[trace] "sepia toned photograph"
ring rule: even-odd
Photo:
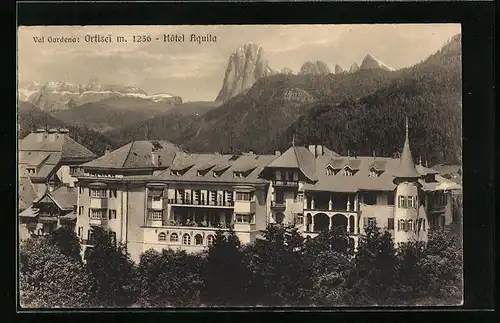
[[[18,200],[18,301],[22,309],[184,308],[261,307],[345,308],[388,306],[455,306],[463,304],[462,155],[462,45],[460,24],[311,24],[307,25],[162,25],[140,26],[19,26],[17,32]]]

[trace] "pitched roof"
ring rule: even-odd
[[[190,154],[189,161],[194,163],[194,167],[189,168],[186,172],[180,175],[172,175],[169,170],[157,171],[153,176],[155,179],[176,182],[216,182],[236,184],[264,184],[268,182],[258,176],[266,165],[277,157],[274,155],[261,155],[245,154],[236,159],[232,158],[233,155],[209,154]],[[207,170],[206,165],[214,165],[213,170],[227,170],[215,178],[212,172],[199,174],[198,170]],[[237,170],[248,167],[253,168],[246,177],[235,177],[232,170]],[[188,158],[179,154],[179,158]],[[174,163],[178,162],[174,160]]]
[[[171,165],[176,154],[177,153],[182,151],[179,147],[167,141],[156,141],[134,141],[125,145],[94,160],[83,165],[84,167],[95,168],[120,169],[149,168],[154,167],[151,156],[151,152],[155,146],[155,145],[160,144],[161,148],[158,147],[156,151],[159,157],[159,162],[161,166],[167,167]]]
[[[267,167],[274,168],[297,168],[301,170],[304,175],[308,178],[313,181],[317,180],[315,172],[315,158],[313,154],[306,147],[298,146],[292,146],[281,155],[272,161]]]
[[[54,200],[59,204],[62,209],[72,209],[74,205],[77,205],[77,189],[74,187],[63,186],[50,193]]]
[[[85,147],[75,141],[66,133],[56,133],[48,136],[38,133],[31,133],[19,141],[19,151],[48,152],[57,152],[61,153],[61,158],[66,159],[92,159],[96,157],[96,155]],[[41,140],[39,136],[43,136]]]
[[[37,197],[37,192],[34,186],[29,179],[30,178],[24,177],[20,177],[18,183],[18,196],[19,210],[23,210],[26,209],[31,206],[33,202]]]
[[[316,173],[318,176],[318,181],[313,184],[305,184],[303,189],[308,191],[355,192],[362,190],[391,191],[397,187],[393,182],[394,175],[397,170],[400,163],[399,159],[384,157],[347,157],[337,158],[334,160],[341,160],[343,165],[355,164],[358,170],[351,176],[345,176],[341,171],[333,175],[329,175],[324,171],[328,165],[332,165],[332,160],[327,156],[321,156],[316,159]],[[382,171],[380,175],[376,177],[370,177],[370,170],[373,165],[377,165],[377,170]],[[423,167],[418,169],[418,176],[421,177],[434,170]],[[426,187],[429,189],[439,187],[440,182],[436,182],[436,184],[426,183]],[[425,182],[422,178],[418,181]],[[341,169],[342,167],[336,168]]]
[[[408,119],[406,119],[406,135],[402,153],[400,158],[400,162],[397,170],[394,174],[396,178],[417,178],[420,176],[415,166],[411,152],[409,143],[408,132]]]

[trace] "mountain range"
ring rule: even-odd
[[[29,102],[43,110],[48,111],[55,111],[59,110],[70,109],[87,103],[94,102],[109,98],[137,98],[156,103],[162,103],[177,104],[182,103],[182,98],[169,94],[164,93],[149,95],[141,88],[111,84],[74,84],[66,82],[51,82],[45,83],[33,82],[18,88],[18,96],[19,100]]]
[[[400,149],[405,115],[410,116],[412,147],[416,156],[423,156],[431,162],[455,162],[460,155],[461,139],[461,35],[456,35],[437,52],[413,67],[395,70],[368,53],[359,66],[356,62],[346,71],[337,64],[332,74],[324,62],[305,62],[297,75],[287,67],[277,71],[269,66],[263,48],[254,44],[245,44],[230,56],[221,89],[215,102],[155,102],[150,98],[124,95],[128,93],[148,94],[136,87],[120,90],[123,95],[109,97],[63,109],[48,109],[42,104],[41,108],[62,123],[79,129],[85,127],[97,135],[108,138],[107,143],[115,148],[132,140],[145,139],[161,139],[168,140],[192,151],[205,152],[242,152],[250,150],[260,153],[272,153],[276,149],[287,149],[294,135],[297,144],[322,143],[340,153],[355,152],[365,154],[389,155]],[[32,123],[20,109],[20,122]]]

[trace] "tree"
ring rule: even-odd
[[[202,278],[202,272],[204,260],[201,254],[189,254],[185,251],[174,251],[170,249],[160,252],[150,249],[145,252],[141,255],[140,262],[137,269],[140,293],[138,303],[139,305],[147,307],[188,306],[194,306],[199,305],[200,295],[200,291],[203,283]]]
[[[425,279],[422,283],[426,288],[426,295],[434,299],[434,303],[447,304],[459,304],[462,302],[463,282],[463,249],[459,241],[449,228],[444,228],[429,231],[429,240],[424,253],[418,265],[425,274]]]
[[[393,287],[396,268],[396,258],[393,240],[389,232],[385,231],[381,233],[379,228],[375,226],[370,226],[365,229],[365,234],[359,238],[358,249],[354,259],[355,264],[355,268],[349,279],[347,286],[348,292],[346,294],[345,302],[352,305],[376,305],[384,304],[388,305],[394,302],[393,295]]]
[[[46,237],[40,237],[38,238],[31,238],[21,244],[20,249],[20,265],[19,269],[20,273],[20,302],[22,307],[39,308],[49,308],[60,307],[64,308],[85,307],[91,306],[92,302],[92,293],[91,289],[93,284],[92,278],[88,275],[82,263],[69,255],[64,253]]]
[[[264,232],[264,236],[265,240],[257,240],[255,244],[246,249],[244,261],[246,266],[251,273],[247,288],[247,293],[253,296],[253,301],[259,304],[272,305],[303,305],[308,303],[307,296],[309,291],[310,281],[309,268],[304,261],[304,240],[296,228],[289,226],[279,226],[270,224]]]
[[[75,231],[68,227],[63,226],[53,231],[49,236],[49,241],[57,246],[63,254],[70,257],[79,262],[83,261],[80,253],[81,247],[78,237],[75,232]]]
[[[352,273],[354,264],[353,258],[354,252],[353,247],[348,242],[347,231],[334,229],[322,232],[316,238],[311,240],[306,243],[305,254],[305,262],[310,268],[309,272],[311,283],[309,297],[311,304],[329,306],[336,305],[340,305],[343,301],[344,296],[346,292],[346,284],[351,273]]]
[[[240,249],[240,241],[231,227],[227,234],[221,230],[217,230],[213,243],[208,250],[205,268],[203,274],[204,280],[204,284],[201,295],[203,303],[220,306],[229,305],[242,305],[245,301],[244,297],[245,293],[245,286],[248,275],[242,261],[243,255]]]
[[[109,307],[123,307],[131,305],[134,301],[136,294],[135,286],[136,278],[134,265],[124,246],[112,240],[110,233],[98,227],[92,229],[93,242],[93,246],[86,259],[86,267],[96,283],[94,287],[96,306]]]

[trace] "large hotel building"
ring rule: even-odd
[[[407,130],[401,158],[342,156],[320,145],[305,147],[292,145],[286,152],[260,156],[251,152],[237,155],[189,153],[166,141],[135,141],[82,165],[77,175],[75,212],[76,216],[75,230],[81,240],[84,250],[92,245],[92,227],[99,226],[111,231],[116,241],[124,243],[133,259],[137,262],[141,253],[151,248],[158,250],[167,248],[199,251],[211,244],[217,229],[227,229],[232,226],[242,243],[250,243],[261,237],[261,233],[269,223],[293,223],[305,236],[316,237],[321,231],[340,226],[348,233],[353,247],[357,246],[359,236],[364,233],[365,227],[372,223],[391,233],[396,243],[412,240],[426,241],[429,229],[450,224],[452,220],[451,190],[460,190],[461,186],[439,175],[435,170],[413,163]]]

